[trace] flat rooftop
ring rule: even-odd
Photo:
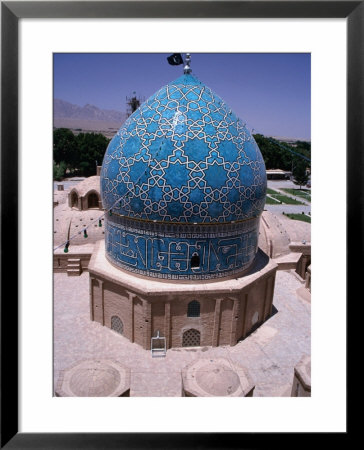
[[[81,360],[90,359],[112,359],[121,363],[131,369],[131,381],[130,396],[146,396],[182,396],[181,370],[198,357],[211,358],[223,357],[236,364],[246,367],[255,385],[254,396],[265,397],[290,396],[295,366],[304,354],[310,354],[310,313],[311,305],[296,293],[303,286],[292,272],[278,270],[273,304],[275,313],[272,317],[253,333],[235,346],[183,348],[168,349],[165,357],[152,358],[150,351],[144,349],[108,328],[90,320],[89,301],[89,275],[87,271],[78,277],[68,277],[66,273],[54,273],[54,386],[56,386],[60,372]]]

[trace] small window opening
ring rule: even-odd
[[[111,329],[115,331],[120,334],[123,334],[123,323],[119,317],[117,316],[112,316],[111,319]]]
[[[200,315],[200,304],[198,301],[194,300],[188,304],[187,315],[187,317],[199,317]]]
[[[198,254],[196,253],[195,252],[192,256],[191,261],[191,268],[199,268],[200,266],[200,259]]]
[[[182,347],[187,347],[200,346],[200,332],[197,330],[193,329],[189,329],[183,333],[182,343]]]

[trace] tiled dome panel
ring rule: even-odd
[[[256,143],[247,129],[223,101],[207,87],[190,74],[186,74],[163,88],[145,102],[124,124],[109,144],[104,160],[101,175],[101,184],[103,204],[107,209],[114,205],[113,211],[131,218],[178,223],[221,223],[242,220],[259,216],[264,207],[266,188],[265,165]]]

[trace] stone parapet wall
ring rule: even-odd
[[[305,286],[311,293],[311,266],[310,264],[307,268],[305,279]]]
[[[308,355],[304,355],[294,369],[294,377],[293,379],[291,397],[311,397],[311,357]]]
[[[92,255],[92,253],[54,253],[53,256],[53,272],[67,272],[68,263],[69,259],[76,259],[76,258],[80,259],[82,271],[88,271],[88,265]]]
[[[289,244],[289,248],[291,252],[296,252],[301,253],[305,255],[311,255],[311,244],[310,242],[306,242],[305,244],[301,242],[292,242]]]
[[[296,269],[297,274],[304,280],[306,278],[306,274],[307,268],[311,263],[311,243],[309,242],[305,243],[305,244],[301,242],[292,242],[289,247],[292,253],[301,253],[302,255],[299,261],[298,262]]]

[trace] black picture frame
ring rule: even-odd
[[[363,255],[363,195],[364,91],[364,1],[329,1],[192,1],[126,1],[106,2],[98,1],[88,2],[6,1],[1,4],[1,301],[1,448],[14,449],[83,449],[188,448],[256,448],[262,446],[262,440],[277,439],[280,435],[249,433],[91,433],[18,433],[18,325],[8,318],[18,317],[18,190],[18,23],[21,18],[235,18],[347,18],[347,240],[347,302],[351,291],[356,293],[363,271],[363,264],[354,257],[354,249]],[[297,439],[297,434],[285,435],[286,444],[293,445]],[[8,285],[12,286],[10,302],[6,295]],[[338,433],[336,443],[349,433]],[[307,436],[302,436],[300,443],[305,442]]]

